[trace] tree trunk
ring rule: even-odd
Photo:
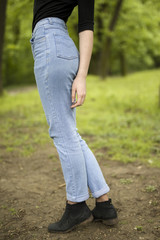
[[[13,37],[14,35],[13,42],[15,45],[18,43],[20,36],[20,20],[18,16],[16,15],[13,27],[13,35],[14,33]]]
[[[100,31],[103,27],[102,19],[99,17],[97,19],[97,27],[98,25],[97,30],[97,37],[99,42],[102,42],[102,32]],[[101,69],[101,65],[100,67],[101,62],[99,60],[101,56],[101,48],[100,51],[97,52],[96,57],[97,57],[96,60],[97,60],[96,63],[97,64],[96,69],[96,70],[99,75],[99,69]],[[103,6],[105,10],[107,7],[107,6]]]
[[[90,64],[90,69],[89,67],[90,72],[94,74],[99,75],[99,69],[101,69],[100,62],[99,60],[101,55],[101,47],[94,55],[93,57],[92,55],[92,60]],[[102,42],[102,33],[101,29],[103,28],[102,18],[101,17],[97,17],[97,38],[99,42]]]
[[[110,68],[109,62],[110,58],[111,47],[112,43],[112,37],[108,36],[104,42],[101,53],[100,63],[101,69],[100,73],[100,77],[103,79],[108,75]],[[121,7],[123,2],[123,0],[117,0],[117,3],[114,10],[113,15],[110,22],[109,27],[109,31],[112,32],[114,31],[116,24],[117,23],[120,12]]]
[[[121,74],[122,76],[126,76],[127,74],[127,69],[125,55],[123,51],[120,51],[119,56],[120,60],[120,64]]]
[[[2,76],[2,62],[3,46],[4,40],[5,26],[6,14],[7,0],[0,0],[0,94],[1,96],[3,91]]]

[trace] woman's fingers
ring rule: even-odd
[[[72,103],[71,108],[78,106],[81,106],[83,104],[86,94],[86,79],[81,77],[77,77],[76,80],[75,79],[72,85]],[[76,94],[77,96],[77,102],[76,99]]]
[[[72,88],[72,101],[73,103],[76,99],[76,90],[73,86]]]
[[[83,104],[85,99],[85,95],[83,95],[81,99],[81,106]]]
[[[85,98],[85,94],[79,95],[77,91],[77,99],[76,104],[75,102],[72,106],[71,104],[71,108],[78,106],[81,106],[84,102]]]

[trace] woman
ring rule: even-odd
[[[118,222],[116,210],[107,195],[110,189],[105,180],[98,163],[94,155],[80,135],[76,126],[76,107],[81,106],[84,102],[86,94],[86,79],[90,62],[93,44],[94,20],[94,0],[48,0],[44,1],[40,0],[35,0],[34,5],[34,14],[32,26],[32,37],[30,40],[34,61],[34,72],[38,90],[49,127],[49,136],[51,137],[59,155],[60,160],[66,185],[66,205],[64,213],[59,222],[49,224],[48,229],[49,232],[67,232],[72,230],[76,226],[80,224],[85,224],[93,221],[93,219],[102,221],[108,225],[112,225]],[[66,23],[68,18],[73,10],[78,4],[78,23],[79,45],[79,52],[73,41],[69,35]],[[88,207],[85,201],[89,198],[88,186],[95,200],[96,207],[91,211]]]

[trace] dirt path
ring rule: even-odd
[[[159,199],[160,185],[160,169],[153,168],[149,168],[139,163],[131,163],[126,165],[122,163],[114,161],[109,161],[105,159],[105,155],[101,157],[97,157],[105,177],[111,189],[109,195],[112,199],[114,204],[118,211],[119,217],[119,224],[114,227],[107,227],[101,223],[97,223],[93,222],[84,228],[79,228],[67,234],[49,234],[47,231],[48,224],[59,219],[64,211],[66,199],[64,181],[60,163],[56,149],[50,143],[36,152],[29,158],[21,158],[9,153],[1,154],[0,171],[1,178],[0,201],[0,239],[3,240],[13,239],[18,240],[45,240],[50,239],[59,240],[64,239],[73,240],[78,239],[89,240],[136,240],[140,239],[151,240],[160,240],[160,210]],[[87,202],[88,206],[92,209],[95,202],[91,195]]]

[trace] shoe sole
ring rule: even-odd
[[[94,218],[92,214],[89,218],[82,222],[73,226],[73,227],[65,231],[50,231],[50,233],[67,233],[73,230],[79,226],[81,226],[86,225],[94,220]]]
[[[115,225],[119,222],[118,218],[113,218],[115,219],[105,219],[107,220],[103,219],[96,219],[93,221],[98,222],[99,221],[108,226],[111,226]]]

